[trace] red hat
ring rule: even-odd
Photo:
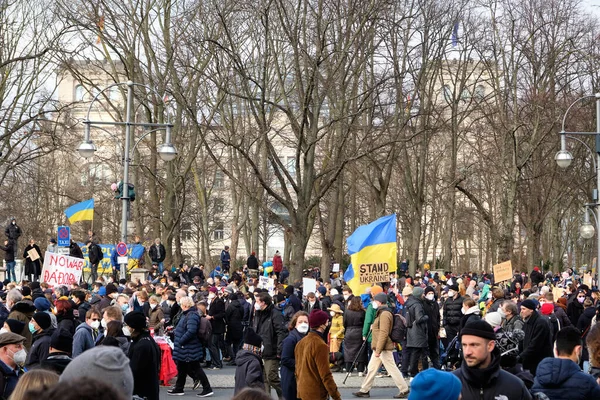
[[[213,286],[209,288],[209,292],[216,293],[217,293],[217,288],[214,286]]]
[[[325,324],[329,319],[329,315],[325,312],[321,310],[314,310],[310,313],[309,318],[309,324],[311,328],[317,328],[320,326]]]
[[[549,315],[553,313],[554,311],[554,305],[551,303],[544,303],[541,307],[541,314],[544,315]]]
[[[540,272],[539,271],[539,267],[535,266],[537,267],[534,267],[534,271]]]

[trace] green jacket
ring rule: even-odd
[[[368,305],[368,307],[366,311],[365,319],[363,327],[362,334],[363,337],[367,337],[368,342],[371,343],[372,335],[368,335],[368,334],[373,323],[376,317],[377,310],[373,309],[372,304],[372,303]]]

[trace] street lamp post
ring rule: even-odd
[[[595,135],[595,153],[596,160],[593,159],[596,172],[597,185],[592,195],[592,203],[586,206],[593,208],[596,225],[597,252],[596,263],[596,285],[600,286],[600,211],[598,206],[600,205],[598,196],[600,191],[600,92],[596,94],[582,97],[574,101],[568,108],[563,117],[561,134],[561,150],[555,156],[555,160],[560,168],[566,168],[570,165],[573,159],[572,155],[566,148],[566,143],[567,135]],[[596,98],[596,132],[565,132],[565,121],[570,110],[576,103],[589,98]],[[589,219],[588,209],[586,209],[584,224],[580,228],[580,234],[585,239],[592,238],[594,229]]]
[[[171,140],[171,130],[173,126],[168,119],[166,124],[156,123],[137,123],[131,121],[131,116],[133,105],[134,96],[133,91],[134,86],[139,86],[144,87],[153,92],[160,98],[160,94],[154,89],[142,84],[127,81],[110,85],[95,95],[88,108],[85,120],[83,121],[84,127],[84,140],[77,149],[80,155],[85,158],[93,157],[96,147],[90,137],[90,127],[100,125],[125,126],[125,141],[123,163],[122,194],[121,198],[122,202],[122,212],[121,241],[127,243],[127,220],[129,204],[129,168],[130,160],[129,156],[131,144],[131,127],[155,128],[140,137],[134,147],[147,135],[159,129],[165,129],[166,133],[165,142],[159,147],[158,152],[159,156],[165,161],[171,161],[177,156],[177,152]],[[124,122],[112,121],[90,121],[89,116],[93,105],[102,93],[111,88],[120,85],[127,85],[126,119]],[[121,264],[120,273],[120,278],[125,280],[127,271],[127,264]]]

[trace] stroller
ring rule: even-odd
[[[447,347],[440,352],[441,355],[440,360],[441,365],[441,369],[447,371],[452,371],[460,367],[462,360],[462,349],[460,341],[458,335],[450,341]]]

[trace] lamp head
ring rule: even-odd
[[[595,231],[594,227],[591,223],[587,222],[588,223],[583,223],[580,227],[580,236],[584,239],[589,239],[593,237],[595,233]]]
[[[158,153],[162,160],[168,162],[174,160],[178,154],[176,148],[170,143],[165,143],[160,146],[158,150]]]
[[[85,158],[89,158],[93,156],[96,150],[96,146],[94,145],[92,141],[84,141],[78,146],[77,150],[81,156]]]
[[[555,160],[560,168],[567,168],[571,163],[573,159],[572,155],[569,151],[565,150],[561,150],[557,152],[555,156]]]

